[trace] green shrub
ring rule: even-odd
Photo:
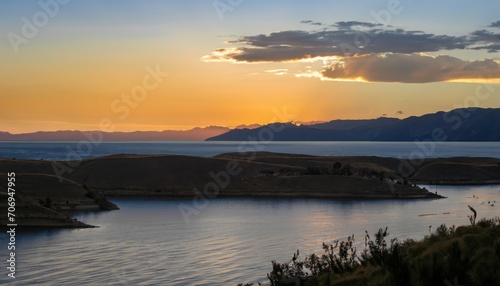
[[[471,286],[478,285],[500,285],[500,226],[500,219],[496,218],[487,220],[482,218],[474,225],[447,228],[444,224],[438,227],[435,232],[422,241],[407,240],[403,242],[393,239],[388,244],[387,239],[389,235],[387,228],[381,229],[373,235],[373,240],[366,236],[366,247],[359,257],[354,246],[354,235],[350,236],[344,241],[336,241],[332,244],[323,244],[324,253],[320,256],[312,253],[300,261],[298,249],[289,263],[282,263],[272,262],[272,271],[266,275],[273,286],[294,285],[395,285],[425,286],[454,284]],[[248,286],[253,284],[244,284]]]

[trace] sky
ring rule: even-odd
[[[500,108],[500,1],[436,1],[386,0],[381,1],[209,0],[190,1],[182,0],[161,1],[27,0],[26,1],[0,1],[0,131],[15,133],[61,130],[133,131],[138,130],[183,130],[214,125],[233,127],[243,124],[263,124],[279,121],[307,122],[340,119],[369,119],[383,116],[403,118],[471,106]]]

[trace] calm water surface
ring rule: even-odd
[[[433,142],[432,146],[424,147],[415,142],[271,142],[267,143],[259,142],[123,142],[119,143],[107,142],[99,144],[72,142],[0,142],[0,157],[7,158],[57,160],[70,160],[110,155],[122,153],[131,154],[168,154],[202,156],[213,156],[227,152],[250,151],[261,151],[330,156],[373,156],[403,158],[408,159],[410,155],[430,157],[452,157],[459,156],[492,157],[500,158],[500,144],[496,142]]]
[[[420,239],[441,223],[460,225],[468,223],[469,204],[476,208],[480,217],[490,218],[500,215],[500,186],[480,186],[476,187],[439,187],[437,192],[449,198],[438,200],[421,200],[343,201],[311,199],[211,199],[207,207],[186,223],[178,208],[180,204],[192,204],[191,199],[111,198],[121,209],[117,211],[73,214],[75,218],[100,227],[96,229],[17,231],[17,279],[7,279],[6,262],[3,262],[0,284],[19,285],[234,285],[245,282],[265,281],[266,273],[271,270],[271,261],[288,262],[297,248],[304,254],[321,252],[321,244],[355,234],[358,250],[363,250],[365,228],[370,234],[388,225],[391,237]],[[245,148],[255,148],[259,151],[338,156],[361,155],[407,158],[412,153],[421,150],[415,142],[273,142],[264,144],[245,144]],[[79,157],[86,158],[122,153],[137,154],[172,154],[206,156],[239,151],[240,142],[134,142],[130,143],[104,143],[94,146],[86,152],[78,152]],[[78,142],[0,142],[0,157],[53,160],[76,159],[68,156],[78,150]],[[500,157],[499,143],[460,143],[438,142],[426,157],[476,156]],[[7,237],[4,233],[0,238],[0,245],[7,245]],[[496,201],[494,208],[481,202]]]
[[[117,211],[73,214],[76,218],[101,227],[96,229],[26,231],[18,233],[17,277],[14,281],[6,278],[6,270],[0,279],[0,283],[10,282],[9,285],[234,285],[241,282],[266,281],[265,274],[271,270],[271,260],[286,262],[290,260],[295,250],[300,249],[302,253],[321,253],[321,242],[331,242],[354,233],[359,250],[363,249],[365,228],[370,234],[388,225],[391,237],[420,239],[441,223],[460,225],[468,223],[468,203],[476,208],[479,216],[491,218],[500,214],[500,186],[441,187],[437,191],[449,198],[437,200],[421,200],[343,201],[311,199],[212,199],[206,208],[186,223],[178,209],[180,203],[190,204],[192,200],[182,199],[175,200],[144,198],[111,198],[121,209]],[[495,206],[480,205],[488,200],[497,202]],[[1,235],[0,245],[6,245],[6,235]],[[426,216],[420,214],[436,214]]]

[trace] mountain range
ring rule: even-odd
[[[298,125],[291,123],[276,123],[253,129],[236,129],[207,139],[207,141],[248,141],[263,140],[278,141],[408,141],[421,140],[444,141],[486,141],[500,141],[500,109],[462,108],[445,112],[441,111],[436,113],[410,117],[403,119],[382,117],[377,119],[365,120],[338,120],[310,125]]]
[[[184,131],[173,130],[157,131],[145,131],[123,132],[102,132],[102,140],[105,141],[202,141],[208,138],[230,131],[228,127],[210,126],[203,128],[199,128],[199,127]],[[100,131],[90,131],[84,132],[71,130],[73,131],[42,131],[30,133],[17,134],[13,134],[6,132],[0,132],[0,141],[77,141],[88,140],[88,133],[98,132]]]
[[[328,122],[288,123],[276,123],[265,125],[254,124],[248,125],[242,125],[232,128],[217,126],[199,127],[183,131],[174,130],[156,131],[110,132],[102,132],[102,141],[245,141],[259,140],[264,141],[407,141],[422,140],[445,141],[480,141],[491,142],[500,141],[500,108],[459,108],[447,112],[441,111],[436,113],[410,117],[403,119],[382,117],[375,119],[345,120],[333,120]],[[88,140],[88,131],[42,131],[30,133],[14,134],[7,132],[0,132],[0,141],[75,141]]]

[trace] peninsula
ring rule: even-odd
[[[135,155],[121,154],[78,161],[57,161],[0,159],[0,173],[5,177],[8,172],[16,172],[16,197],[18,201],[17,220],[19,226],[51,226],[82,227],[88,226],[67,217],[64,213],[76,210],[111,210],[119,208],[107,200],[105,196],[152,196],[193,198],[201,194],[207,197],[273,197],[296,198],[365,199],[433,199],[442,197],[417,186],[416,183],[448,184],[500,184],[500,158],[448,158],[426,159],[415,164],[395,158],[372,157],[330,157],[260,152],[255,153],[228,153],[209,158],[174,155]],[[6,196],[6,186],[0,186],[0,196]],[[7,218],[2,215],[1,222],[5,226]]]

